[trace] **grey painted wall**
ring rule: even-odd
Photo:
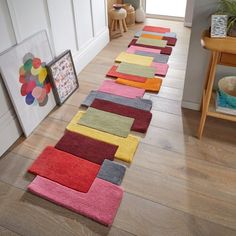
[[[199,110],[202,94],[202,90],[208,65],[210,54],[208,50],[202,48],[200,42],[201,34],[203,30],[209,28],[210,24],[210,14],[214,12],[216,8],[218,0],[196,0],[194,10],[191,35],[189,49],[188,61],[186,71],[185,83],[183,96],[182,107]],[[218,79],[226,75],[231,75],[236,74],[236,68],[221,66],[217,66],[216,85]]]
[[[193,14],[195,0],[187,0],[186,10],[185,13],[184,26],[190,27],[192,26]]]

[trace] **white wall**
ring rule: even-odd
[[[200,41],[202,31],[209,28],[210,24],[210,14],[214,12],[217,6],[218,0],[196,0],[195,3],[193,19],[191,35],[189,49],[188,61],[186,71],[185,83],[183,96],[182,107],[197,110],[199,110],[200,106],[204,82],[208,65],[210,53],[208,50],[202,48]],[[236,68],[222,66],[218,66],[216,75],[217,79],[226,75],[236,74]]]
[[[0,0],[0,53],[6,50],[37,32],[44,29],[47,31],[50,43],[54,56],[61,54],[64,50],[69,49],[72,51],[76,69],[78,74],[109,41],[109,34],[107,24],[107,5],[106,0],[35,0]],[[18,122],[2,80],[0,77],[0,157],[15,140],[20,136],[21,132]]]
[[[17,119],[11,103],[5,88],[5,87],[2,79],[0,75],[0,157],[4,153],[9,146],[20,136],[21,130]],[[5,50],[16,44],[16,40],[11,21],[10,15],[8,9],[7,2],[2,0],[1,0],[0,5],[0,39],[1,37],[0,44],[0,52]]]

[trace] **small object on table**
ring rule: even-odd
[[[226,15],[212,15],[211,18],[211,37],[219,38],[228,36],[227,35],[227,26],[228,16]]]
[[[215,104],[217,113],[218,112],[236,116],[236,108],[233,107],[229,105],[225,99],[219,92],[218,90],[216,93]]]
[[[128,30],[126,24],[125,19],[127,15],[127,13],[125,9],[122,8],[118,10],[114,9],[111,9],[109,13],[112,21],[111,24],[111,32],[113,31],[117,31],[116,30],[118,27],[120,30],[121,35],[123,35],[123,32],[126,32]]]
[[[220,96],[226,101],[228,105],[232,106],[235,110],[236,108],[236,76],[228,76],[219,80],[218,84]]]

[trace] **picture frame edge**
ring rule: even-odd
[[[49,77],[49,79],[53,86],[52,85],[52,89],[57,105],[60,106],[67,101],[67,100],[79,87],[79,83],[77,74],[74,63],[71,51],[72,50],[68,49],[64,51],[52,60],[51,62],[47,63],[46,67],[48,71]],[[53,79],[51,67],[53,65],[67,54],[69,54],[70,58],[71,58],[72,66],[76,79],[76,88],[73,90],[71,92],[62,103],[59,96],[57,90],[54,79]]]

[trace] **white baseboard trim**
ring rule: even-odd
[[[0,156],[2,156],[10,147],[20,136],[22,134],[22,130],[21,129],[15,113],[11,108],[8,112],[3,115],[0,119]]]
[[[107,27],[106,30],[101,33],[93,40],[84,48],[80,51],[77,54],[73,55],[74,62],[77,74],[79,74],[86,65],[88,65],[89,62],[93,60],[93,59],[109,42],[109,31]]]
[[[165,20],[179,21],[182,22],[184,21],[184,17],[167,16],[163,15],[150,14],[146,14],[146,18],[151,18]]]
[[[192,109],[190,110],[195,110],[199,111],[200,109],[200,104],[186,101],[182,101],[181,107],[182,106],[183,108]]]
[[[190,27],[191,29],[192,25],[192,22],[184,22],[184,26],[186,27]]]

